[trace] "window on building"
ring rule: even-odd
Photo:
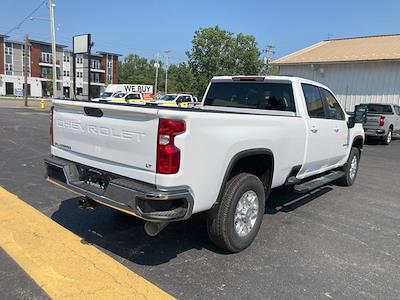
[[[319,88],[315,86],[307,84],[302,84],[302,87],[307,107],[308,113],[311,118],[325,118],[325,114],[324,107],[321,95],[320,96]]]
[[[41,62],[46,63],[52,63],[52,55],[53,54],[49,53],[42,52],[41,55]]]
[[[83,88],[78,87],[77,90],[77,95],[82,95],[83,91]]]
[[[108,81],[112,81],[112,79],[111,72],[107,74],[107,79]]]
[[[63,57],[63,61],[66,62],[70,62],[70,56],[68,55],[64,55]]]
[[[5,46],[5,55],[12,55],[12,45],[11,43],[7,43],[6,41]]]
[[[97,60],[92,60],[91,63],[91,67],[94,69],[100,69],[100,62]]]
[[[337,101],[333,95],[327,90],[320,88],[320,91],[323,98],[326,101],[328,110],[328,118],[332,119],[341,120],[345,120],[345,115],[342,109]]]
[[[63,74],[65,77],[69,77],[70,76],[70,72],[68,70],[64,70],[63,73]]]

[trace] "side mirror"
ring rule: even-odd
[[[354,116],[350,116],[347,122],[347,125],[349,129],[353,128],[354,127],[356,122],[355,123],[355,118]]]
[[[367,107],[364,105],[356,105],[355,108],[354,115],[354,119],[355,123],[360,123],[365,124],[367,119]]]

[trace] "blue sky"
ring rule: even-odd
[[[194,31],[199,28],[218,25],[222,28],[237,33],[251,34],[256,37],[260,48],[272,43],[276,48],[275,59],[330,37],[334,38],[381,34],[400,33],[400,1],[396,0],[367,1],[351,0],[322,1],[310,0],[296,1],[240,0],[203,0],[195,1],[173,0],[166,1],[158,0],[148,0],[144,1],[130,0],[97,1],[91,0],[56,0],[55,14],[57,27],[56,38],[58,43],[70,45],[73,35],[83,33],[92,33],[92,38],[95,43],[95,49],[120,53],[124,55],[134,53],[150,58],[155,57],[156,53],[171,49],[172,63],[186,60],[185,51],[190,49]],[[15,0],[11,1],[3,1],[0,16],[0,33],[5,33],[14,26],[40,4],[41,0]],[[22,40],[26,32],[34,39],[49,40],[49,29],[48,22],[41,20],[27,20],[19,29],[10,34],[12,39]],[[34,16],[48,17],[48,9],[45,4]]]

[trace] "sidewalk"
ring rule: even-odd
[[[24,104],[24,99],[22,98],[16,98],[12,97],[8,98],[4,97],[0,97],[0,109],[1,107],[8,108],[21,108],[25,107]],[[51,99],[32,98],[28,98],[28,108],[32,108],[36,110],[41,108],[40,107],[40,101],[43,100],[45,101],[45,109],[43,110],[49,110],[52,104],[51,103]]]

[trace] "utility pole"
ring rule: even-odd
[[[54,0],[49,0],[50,20],[51,41],[52,55],[52,60],[53,80],[53,98],[55,98],[57,91],[57,79],[56,60],[56,50],[55,37],[54,16],[54,9],[55,3],[54,5]]]
[[[29,57],[29,40],[28,35],[25,35],[24,46],[24,106],[27,107],[28,105],[28,75]]]
[[[155,79],[155,86],[154,95],[157,94],[158,90],[158,74],[160,65],[159,60],[159,53],[157,53],[156,61],[154,65],[154,66],[156,70]]]
[[[267,45],[264,51],[265,52],[264,63],[266,66],[266,72],[268,76],[268,74],[270,65],[271,59],[272,61],[273,56],[275,53],[274,48],[276,47],[273,45]]]
[[[168,67],[169,69],[168,61],[169,57],[168,54],[172,51],[168,50],[166,51],[164,51],[166,55],[165,54],[166,60],[166,68],[165,83],[165,94],[169,93],[168,92]]]

